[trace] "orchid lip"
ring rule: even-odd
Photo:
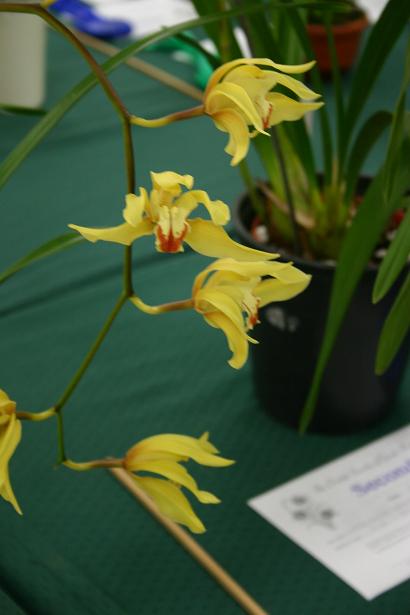
[[[172,229],[170,229],[167,235],[164,234],[160,226],[158,226],[156,234],[161,252],[171,253],[175,253],[181,251],[181,247],[184,239],[189,229],[188,223],[185,223],[184,228],[182,232],[179,236],[174,236]]]

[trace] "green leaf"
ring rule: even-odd
[[[382,299],[392,286],[400,273],[407,262],[410,252],[410,209],[408,209],[404,219],[402,221],[379,269],[373,290],[373,294],[372,299],[373,303],[377,303]]]
[[[321,129],[320,131],[323,163],[324,167],[324,181],[325,185],[329,185],[332,177],[333,145],[328,112],[325,104],[324,106],[314,113],[318,114]],[[311,43],[306,30],[306,26],[298,11],[293,9],[288,12],[287,14],[293,26],[294,30],[297,35],[303,50],[308,60],[314,58],[315,56]],[[324,90],[322,80],[317,66],[314,66],[310,71],[313,89],[322,95]]]
[[[184,33],[180,33],[175,36],[176,39],[180,40],[183,44],[187,45],[197,52],[208,62],[210,66],[214,69],[218,68],[221,64],[221,60],[215,55],[211,53],[201,45],[199,41],[191,35]]]
[[[352,147],[348,162],[346,174],[346,188],[345,199],[348,205],[351,201],[355,194],[356,184],[366,159],[373,146],[384,131],[388,127],[392,120],[392,113],[385,111],[378,111],[368,118],[361,128]]]
[[[266,14],[255,13],[241,18],[240,21],[246,35],[251,51],[253,57],[261,57],[274,58],[278,62],[284,61],[284,56],[279,49],[277,41],[274,36],[269,23],[268,23]],[[242,6],[247,3],[241,2]]]
[[[300,421],[300,430],[305,432],[313,415],[324,372],[335,342],[355,289],[393,212],[400,207],[403,197],[410,184],[410,122],[405,122],[408,118],[404,112],[404,104],[406,91],[405,87],[410,77],[410,41],[409,43],[401,92],[393,116],[388,150],[384,164],[369,188],[350,226],[341,250],[333,283],[324,335],[312,382]],[[396,0],[391,0],[388,6],[393,5]]]
[[[399,0],[390,0],[379,19],[373,27],[354,74],[346,115],[346,120],[343,135],[344,149],[348,149],[349,141],[358,118],[370,94],[378,76],[392,48],[406,26],[410,17],[410,2]]]
[[[410,274],[408,274],[383,326],[378,346],[375,370],[378,375],[383,374],[388,368],[394,358],[410,327]]]
[[[83,241],[82,236],[75,232],[67,232],[47,242],[17,261],[0,274],[0,285],[9,278],[27,266],[41,259],[69,248]]]
[[[8,114],[27,115],[44,115],[46,112],[46,110],[41,108],[35,108],[16,105],[2,104],[0,102],[0,113]]]
[[[305,431],[308,426],[313,415],[324,371],[331,354],[335,342],[355,289],[370,259],[379,238],[386,226],[391,215],[399,206],[403,194],[410,183],[410,166],[408,162],[410,154],[410,139],[407,139],[403,144],[397,160],[397,169],[394,187],[388,200],[385,195],[383,167],[373,181],[365,196],[349,229],[342,248],[334,278],[324,336],[318,360],[316,366],[310,390],[301,416],[300,427],[301,431]]]

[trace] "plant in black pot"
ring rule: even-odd
[[[254,180],[245,161],[234,156],[233,163],[239,163],[248,192],[240,201],[236,216],[237,230],[245,243],[289,255],[302,270],[313,275],[309,289],[287,306],[272,304],[259,311],[261,324],[253,332],[256,339],[268,338],[270,342],[253,346],[253,369],[257,392],[265,406],[279,419],[304,430],[308,427],[319,431],[345,433],[366,427],[381,418],[391,407],[405,364],[404,342],[410,325],[410,280],[407,267],[410,244],[410,213],[406,196],[410,183],[410,130],[405,108],[406,92],[410,78],[410,52],[408,48],[397,104],[392,111],[379,110],[362,121],[361,111],[368,100],[386,59],[410,18],[410,5],[397,0],[390,0],[371,32],[348,87],[342,80],[330,24],[332,17],[329,7],[320,6],[327,29],[332,66],[333,109],[331,118],[328,104],[318,111],[323,164],[318,165],[314,151],[312,135],[303,121],[287,121],[275,127],[269,119],[280,107],[280,99],[252,97],[255,109],[261,111],[266,102],[272,105],[263,128],[270,128],[270,136],[249,133],[267,174],[268,183]],[[297,3],[286,3],[288,10],[276,11],[267,3],[265,12],[244,13],[241,22],[254,58],[274,58],[278,62],[295,62],[314,57],[306,26],[306,10],[298,8]],[[226,18],[219,29],[208,30],[224,60],[241,56],[233,30]],[[386,131],[390,135],[385,158],[374,178],[361,178],[362,168],[375,143]],[[309,73],[315,92],[325,93],[319,72],[315,66]],[[238,151],[241,135],[232,135],[227,150],[230,154]],[[198,1],[194,3],[201,14],[212,11],[217,5]],[[275,91],[290,93],[284,80],[275,83]],[[300,115],[290,113],[285,119],[296,120]],[[247,2],[236,2],[246,8]]]

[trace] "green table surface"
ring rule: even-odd
[[[239,372],[227,366],[228,352],[223,334],[207,326],[199,315],[189,312],[150,317],[127,305],[65,410],[66,436],[69,456],[77,460],[110,455],[121,456],[134,442],[153,433],[172,432],[199,435],[207,429],[223,454],[238,461],[229,469],[192,468],[202,487],[218,494],[224,503],[216,507],[195,506],[209,530],[197,539],[269,612],[284,615],[336,613],[397,615],[410,613],[410,583],[405,582],[369,603],[248,507],[246,500],[406,424],[409,417],[409,373],[391,416],[376,428],[350,437],[300,436],[268,417],[255,399],[249,363]],[[25,515],[20,519],[8,504],[0,502],[0,613],[44,615],[191,614],[236,614],[242,611],[106,471],[78,474],[56,465],[56,422],[23,425],[23,439],[11,463],[12,483]],[[113,305],[120,287],[122,250],[119,245],[86,243],[30,268],[0,287],[1,386],[25,409],[40,410],[53,404],[68,382]],[[120,223],[125,185],[121,136],[118,119],[102,93],[96,89],[64,118],[10,180],[1,195],[2,236],[0,259],[1,269],[46,240],[64,231],[68,222],[94,226]],[[197,188],[206,189],[212,197],[232,203],[242,188],[238,174],[223,151],[227,137],[213,128],[209,119],[203,118],[157,130],[135,129],[137,185],[148,185],[149,171],[173,170],[194,175]],[[137,242],[134,252],[134,282],[138,293],[149,303],[187,297],[194,276],[209,261],[190,251],[174,256],[154,253],[152,237]],[[191,105],[193,101],[129,69],[121,68],[111,76],[133,113],[154,117]],[[89,71],[65,41],[49,34],[48,106]],[[35,118],[1,116],[0,154],[5,155],[35,122]],[[392,103],[404,42],[400,41],[386,67],[373,101]],[[166,57],[148,53],[144,57],[189,79],[192,70]],[[378,162],[373,155],[368,170]]]

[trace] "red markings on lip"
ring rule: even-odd
[[[160,226],[158,224],[156,231],[156,235],[158,239],[160,251],[168,253],[175,253],[181,251],[181,245],[188,231],[188,225],[189,224],[185,223],[184,228],[182,232],[179,236],[175,236],[173,233],[172,227],[167,235],[164,234]]]
[[[269,110],[267,114],[263,119],[263,127],[266,131],[267,128],[269,128],[270,119],[272,112],[273,108],[272,104],[269,104]]]

